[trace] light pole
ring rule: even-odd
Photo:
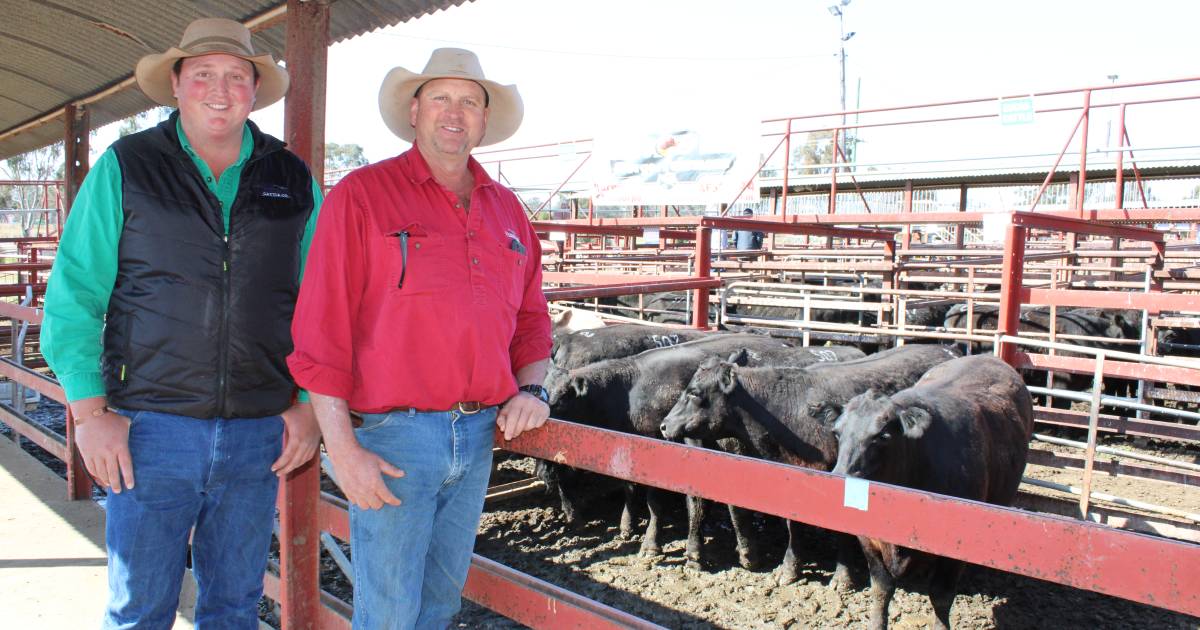
[[[841,124],[843,141],[846,137],[845,127],[847,123],[846,107],[846,60],[845,43],[855,35],[854,31],[846,33],[844,29],[844,16],[842,8],[849,4],[852,0],[840,0],[839,3],[828,7],[829,12],[838,18],[839,22],[840,66],[840,103],[842,114]],[[847,145],[846,149],[848,161],[852,161],[854,148]]]

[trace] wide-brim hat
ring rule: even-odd
[[[179,45],[159,54],[151,54],[144,57],[137,64],[135,74],[138,85],[145,94],[159,104],[171,107],[179,106],[172,90],[170,75],[175,62],[180,59],[213,54],[228,54],[251,62],[258,69],[259,81],[253,110],[261,109],[274,103],[284,96],[289,86],[289,77],[286,70],[275,62],[270,54],[255,54],[251,41],[250,31],[243,25],[235,21],[222,18],[201,18],[190,23],[184,32]]]
[[[427,82],[436,79],[463,79],[478,83],[487,92],[489,113],[485,133],[479,146],[498,143],[512,136],[520,126],[523,116],[523,102],[515,85],[504,85],[485,78],[477,56],[471,51],[453,48],[442,48],[434,51],[423,71],[419,75],[401,67],[393,68],[385,77],[379,93],[379,109],[384,122],[395,135],[410,143],[415,141],[415,130],[410,122],[411,103],[420,87]]]

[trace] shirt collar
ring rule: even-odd
[[[427,162],[414,143],[411,149],[400,156],[405,173],[413,184],[421,184],[433,178],[432,173]],[[494,185],[494,181],[483,167],[473,156],[469,156],[467,166],[473,176],[476,188]]]
[[[239,155],[236,161],[232,166],[238,166],[245,162],[251,155],[253,148],[253,138],[247,123],[244,123],[240,150]],[[181,117],[177,117],[176,122],[176,130],[181,147],[194,159],[200,159],[187,137],[182,124]]]

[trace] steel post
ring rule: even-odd
[[[1126,104],[1121,104],[1118,119],[1118,144],[1122,147],[1118,152],[1115,170],[1115,208],[1122,209],[1124,201],[1124,178],[1123,169],[1125,126],[1125,122]]]
[[[1015,224],[1009,224],[1006,229],[1005,243],[1001,274],[1001,300],[997,331],[1002,335],[1017,335],[1019,329],[1026,228]],[[1013,344],[1002,341],[998,348],[999,357],[1010,365],[1014,365],[1017,348]]]
[[[711,229],[702,225],[696,228],[695,256],[696,260],[696,279],[711,279]],[[696,288],[693,303],[693,327],[700,329],[708,329],[709,288]]]
[[[325,137],[326,70],[329,24],[329,5],[327,0],[309,1],[287,0],[286,65],[292,80],[285,110],[285,136],[291,150],[304,160],[317,181],[323,181]],[[317,522],[320,480],[320,469],[315,457],[281,481],[278,500],[280,519],[280,605],[282,630],[311,630],[317,627],[320,604],[319,572],[320,534]]]
[[[1090,108],[1091,90],[1084,91],[1084,101],[1082,115],[1082,128],[1080,148],[1080,156],[1078,194],[1077,208],[1079,217],[1083,218],[1086,199],[1086,186],[1087,176],[1086,174],[1087,162],[1088,135],[1090,116]]]

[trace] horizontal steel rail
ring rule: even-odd
[[[657,629],[659,626],[497,563],[474,554],[464,593],[464,597],[516,621],[537,628]],[[320,530],[343,540],[350,540],[349,518],[346,501],[323,492],[318,507],[317,519]],[[340,623],[325,627],[349,628],[348,621],[344,626]]]
[[[618,296],[698,289],[711,289],[720,287],[722,283],[720,279],[714,278],[693,278],[687,279],[642,282],[637,284],[601,285],[577,288],[550,288],[544,289],[545,296],[549,301],[585,298],[614,297]]]
[[[841,476],[603,430],[552,419],[540,431],[528,432],[502,446],[508,450],[644,484],[730,504],[834,530],[861,535],[1018,574],[1081,588],[1193,615],[1200,614],[1200,545],[1164,540],[1063,518],[1041,515],[872,482],[868,484],[868,511],[846,507],[847,481]]]

